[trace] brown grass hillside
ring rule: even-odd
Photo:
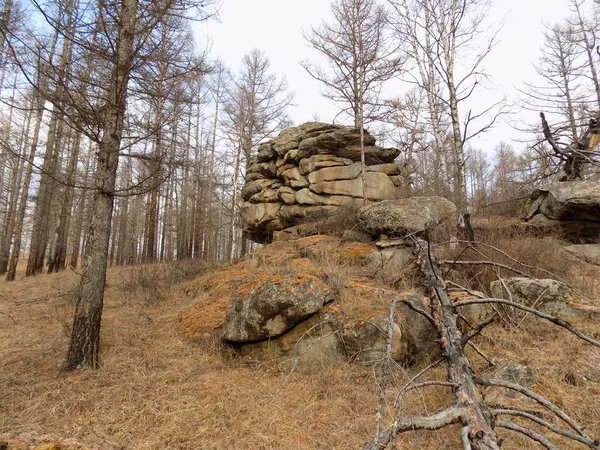
[[[60,375],[58,365],[65,353],[68,340],[73,294],[79,276],[72,272],[21,279],[12,284],[0,280],[0,441],[9,441],[8,449],[300,449],[360,449],[373,432],[378,372],[356,364],[307,375],[282,369],[271,362],[246,360],[206,335],[218,321],[232,286],[260,276],[260,271],[304,270],[325,278],[339,294],[341,310],[347,313],[365,312],[370,308],[386,308],[387,297],[415,282],[408,275],[399,283],[386,273],[370,272],[362,262],[365,248],[355,244],[322,252],[308,246],[301,250],[280,244],[261,250],[232,267],[223,266],[212,269],[187,263],[109,269],[104,312],[100,370]],[[497,364],[526,363],[532,367],[537,383],[534,390],[546,396],[588,427],[587,433],[600,438],[600,351],[569,336],[565,331],[544,325],[529,331],[511,330],[494,324],[476,342]],[[566,259],[556,239],[533,240],[516,245],[504,243],[515,251],[552,251],[555,259],[545,266],[556,266],[575,286],[579,286],[596,305],[600,305],[600,268]],[[443,432],[405,434],[398,439],[398,449],[460,449],[457,430],[450,429]],[[452,402],[448,392],[434,389],[413,394],[404,408],[407,415],[429,414]],[[420,369],[395,367],[384,424],[392,420],[394,390]],[[499,431],[507,439],[502,449],[531,449],[538,448],[513,433]],[[214,305],[213,314],[200,314],[186,325],[184,318],[200,302],[206,307]],[[580,324],[590,335],[600,338],[600,324],[591,322]],[[484,372],[488,370],[486,362],[474,353],[469,353],[475,367]],[[444,379],[443,367],[430,375]],[[190,323],[205,327],[190,329]],[[558,448],[584,448],[563,445]],[[199,285],[210,287],[194,290]]]

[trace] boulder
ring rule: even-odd
[[[361,208],[358,213],[359,223],[364,230],[373,236],[384,235],[398,237],[403,237],[409,235],[418,235],[428,228],[431,236],[437,239],[446,239],[455,234],[456,225],[458,216],[456,207],[452,202],[440,197],[415,197],[406,199],[385,201]]]
[[[317,183],[325,181],[356,179],[361,173],[361,163],[354,163],[351,165],[325,168],[312,172],[308,176],[308,181],[311,183]]]
[[[405,267],[408,263],[414,259],[412,251],[412,247],[410,241],[398,239],[396,240],[385,240],[377,241],[374,249],[369,257],[370,262],[381,269],[399,273],[401,269]]]
[[[531,198],[531,205],[526,217],[531,225],[541,227],[555,227],[568,238],[575,241],[588,240],[594,240],[600,237],[600,181],[570,181],[568,182],[556,182],[539,188],[534,191]]]
[[[372,241],[372,237],[370,235],[359,230],[345,230],[342,236],[342,240],[352,242],[369,243]]]
[[[370,166],[367,166],[366,169],[367,172],[377,172],[384,173],[390,176],[396,176],[400,174],[398,167],[393,163],[388,163],[386,164],[382,164]]]
[[[266,142],[268,143],[261,144],[258,149],[257,158],[256,157],[257,162],[267,162],[276,159],[277,155],[273,147],[271,142]]]
[[[346,363],[346,357],[343,347],[338,339],[337,326],[337,321],[334,316],[328,313],[318,313],[299,323],[283,335],[263,341],[244,344],[240,348],[242,355],[257,359],[274,358],[281,365],[286,365],[295,370],[305,373],[311,373],[324,368],[342,365]]]
[[[286,185],[295,188],[302,188],[310,186],[307,178],[301,175],[298,168],[294,166],[294,167],[288,169],[282,172],[281,176],[282,176],[284,180]]]
[[[283,205],[280,210],[280,216],[287,221],[293,221],[296,219],[301,219],[305,218],[310,219],[319,219],[335,213],[339,208],[336,206],[306,206],[294,204],[292,205]]]
[[[296,190],[290,187],[286,186],[282,186],[278,191],[278,197],[280,201],[284,203],[289,205],[297,203],[296,202]]]
[[[516,277],[490,283],[492,297],[510,300],[536,309],[567,321],[577,321],[588,317],[590,313],[581,300],[570,287],[559,281],[551,279],[539,279],[520,277]],[[515,311],[511,312],[519,317],[525,315],[521,312]]]
[[[247,168],[246,174],[257,173],[262,175],[268,178],[275,178],[277,175],[276,169],[276,164],[275,160],[271,160],[264,162],[258,162],[251,165]]]
[[[565,250],[576,257],[585,261],[590,264],[600,265],[600,244],[581,244],[579,245],[573,245],[565,247]]]
[[[388,316],[381,316],[371,320],[359,320],[352,322],[341,329],[340,336],[349,358],[354,361],[369,365],[374,365],[381,362],[385,355],[387,341],[388,323]],[[395,361],[404,362],[410,360],[410,343],[407,337],[403,335],[399,326],[394,323],[392,337],[392,351],[391,356]]]
[[[309,188],[314,192],[320,194],[325,194],[339,196],[348,196],[358,198],[363,198],[363,193],[362,178],[350,180],[326,181],[310,184]],[[374,172],[365,173],[366,182],[367,186],[366,193],[369,200],[377,201],[391,199],[396,196],[396,190],[391,180],[385,174]]]
[[[221,331],[222,339],[232,342],[251,342],[281,335],[303,319],[317,312],[326,304],[333,300],[333,296],[327,285],[313,275],[295,274],[281,277],[274,276],[255,288],[246,296],[238,296],[229,307]]]
[[[394,148],[383,148],[371,145],[367,145],[365,148],[365,160],[367,165],[375,165],[393,162],[399,155],[400,151]],[[336,154],[338,156],[350,159],[354,161],[361,161],[361,150],[360,145],[351,145],[339,150]]]
[[[243,217],[246,223],[252,226],[264,224],[271,221],[280,219],[279,212],[283,203],[275,202],[272,203],[245,203],[242,212]]]
[[[279,189],[276,190],[269,188],[262,190],[248,199],[249,203],[275,203],[279,201]]]
[[[547,218],[557,220],[574,220],[598,222],[600,217],[600,182],[594,181],[572,181],[570,182],[561,182],[553,183],[536,189],[532,195],[532,203],[527,218],[530,218],[539,213],[544,214]]]

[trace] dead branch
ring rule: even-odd
[[[470,340],[467,345],[468,345],[480,356],[488,363],[490,367],[494,367],[496,364],[481,350],[472,342]]]
[[[425,417],[417,417],[398,420],[391,426],[383,430],[380,434],[379,440],[370,442],[362,448],[364,450],[380,450],[386,447],[394,435],[403,432],[421,430],[438,430],[445,427],[459,422],[464,412],[461,408],[454,406],[429,416]]]
[[[553,273],[540,267],[528,264],[523,263],[497,247],[486,243],[480,242],[476,242],[478,247],[483,247],[488,248],[497,252],[510,260],[515,263],[525,268],[542,272],[564,283],[570,287],[566,281],[560,277]],[[463,244],[467,244],[465,248],[471,248],[471,241],[459,240],[457,241],[449,241],[436,244],[436,246],[443,245],[448,245],[457,242]],[[481,254],[481,252],[477,252]]]
[[[429,311],[414,307],[438,330],[441,345],[448,368],[447,382],[434,380],[415,383],[416,379],[441,361],[435,363],[422,371],[399,391],[396,401],[397,412],[394,423],[382,430],[380,426],[381,413],[377,416],[376,436],[362,448],[368,450],[384,449],[400,433],[411,430],[424,429],[433,430],[457,423],[462,425],[460,433],[463,450],[498,450],[503,441],[496,433],[496,428],[503,428],[520,433],[551,450],[557,449],[548,438],[525,426],[505,420],[498,420],[497,416],[504,414],[531,420],[545,429],[598,450],[598,443],[585,434],[583,427],[570,417],[556,405],[531,390],[516,384],[499,380],[482,379],[475,376],[465,352],[466,345],[470,346],[488,362],[493,363],[470,341],[500,315],[498,311],[463,334],[458,325],[461,318],[460,307],[481,304],[495,305],[500,304],[510,306],[542,318],[563,327],[587,342],[600,347],[600,343],[580,332],[568,322],[510,300],[487,298],[478,298],[451,303],[448,297],[446,283],[442,276],[439,264],[432,258],[428,242],[413,237],[413,252],[425,277],[430,300]],[[409,391],[426,387],[441,387],[452,387],[455,404],[444,411],[425,417],[402,418],[402,404]],[[540,411],[531,412],[518,408],[512,408],[501,405],[493,409],[484,400],[480,390],[482,386],[494,386],[518,392],[534,400],[548,412],[568,425],[575,433],[564,430],[536,416]],[[476,262],[492,265],[498,269],[504,266],[490,261]],[[397,299],[409,307],[414,306],[406,299]],[[514,269],[504,265],[509,271]],[[469,261],[461,263],[474,263]]]
[[[517,424],[513,422],[503,420],[499,420],[496,422],[496,426],[520,433],[539,443],[544,447],[549,450],[560,450],[550,442],[547,438],[540,434],[530,429]]]
[[[472,305],[481,304],[502,304],[516,308],[530,313],[536,316],[546,320],[569,331],[581,339],[595,346],[600,348],[600,342],[595,340],[581,332],[567,321],[542,312],[533,308],[512,301],[493,298],[487,298],[485,299],[475,299],[459,301],[452,304],[455,308]]]
[[[519,270],[503,264],[498,263],[491,261],[463,261],[455,260],[457,261],[444,260],[437,262],[441,265],[487,265],[505,269],[523,276],[528,278],[532,278],[531,275]]]
[[[467,344],[472,339],[481,333],[485,327],[493,323],[498,313],[494,313],[494,314],[483,321],[471,329],[468,333],[463,336],[461,341],[463,346]]]
[[[483,379],[475,377],[474,380],[478,385],[487,386],[495,386],[505,388],[522,394],[536,401],[536,402],[550,411],[573,429],[581,436],[589,440],[591,440],[585,433],[583,427],[553,403],[533,391],[518,384],[509,382],[502,380]]]
[[[432,316],[426,311],[420,308],[415,305],[407,298],[398,298],[397,301],[399,301],[404,304],[410,309],[426,318],[435,328],[436,324]]]
[[[593,449],[597,449],[600,444],[599,440],[591,440],[571,432],[562,429],[540,418],[533,414],[524,411],[520,411],[512,409],[496,409],[491,411],[495,415],[507,415],[525,418],[534,422],[557,434],[582,443]]]

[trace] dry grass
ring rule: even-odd
[[[205,275],[203,283],[185,281],[191,271],[178,278],[163,265],[110,269],[105,303],[100,370],[63,375],[56,371],[67,345],[74,292],[78,279],[72,272],[21,279],[9,285],[0,280],[0,441],[17,433],[33,433],[23,444],[11,446],[11,450],[60,439],[63,448],[135,449],[360,449],[373,431],[376,400],[376,377],[371,369],[350,365],[312,375],[282,372],[272,362],[250,363],[211,338],[186,338],[180,328],[181,317],[199,300],[186,294],[186,290],[197,283],[225,294],[233,280],[217,278],[219,273],[229,273],[227,266]],[[526,336],[495,325],[476,341],[497,363],[528,362],[538,381],[536,388],[587,426],[590,435],[600,436],[600,353],[572,339],[563,331],[543,327]],[[348,314],[383,313],[394,290],[358,274],[360,264],[334,267],[339,255],[327,260],[315,249],[316,259],[288,244],[280,243],[238,263],[250,274],[263,270],[273,273],[304,269],[321,274],[323,261],[330,265],[328,277],[338,270],[334,283],[341,289],[340,307]],[[398,439],[399,450],[460,448],[457,430],[449,429],[443,432],[409,433]],[[442,388],[413,393],[405,405],[406,415],[420,415],[433,412],[451,403],[451,395]],[[385,424],[392,419],[394,390],[419,369],[394,369]],[[509,438],[502,449],[533,449],[537,447],[512,434],[502,433]],[[360,262],[363,247],[338,247],[341,255],[354,254]],[[477,369],[486,370],[486,363],[474,353],[471,357]],[[600,334],[598,323],[587,323],[582,326],[592,334]],[[428,376],[443,379],[446,373],[441,366]],[[68,442],[68,437],[86,445]]]

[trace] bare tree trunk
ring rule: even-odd
[[[49,263],[48,273],[63,271],[66,267],[66,262],[68,238],[68,234],[70,226],[74,194],[74,186],[79,156],[81,134],[76,133],[72,147],[71,157],[68,164],[65,190],[62,202],[58,227],[56,231],[57,238],[54,253]]]
[[[571,0],[571,3],[575,9],[576,14],[582,36],[581,36],[585,50],[587,61],[588,70],[593,84],[596,97],[596,109],[600,108],[600,84],[594,61],[596,57],[595,53],[594,53],[597,42],[591,42],[588,33],[588,28],[581,12],[581,3],[577,0]],[[592,30],[594,41],[597,30]]]
[[[445,80],[448,90],[448,102],[452,127],[453,149],[455,157],[456,173],[455,200],[460,212],[465,213],[468,207],[468,198],[466,180],[466,163],[464,149],[464,144],[461,129],[458,106],[458,97],[454,75],[454,68],[456,52],[455,43],[455,29],[448,30],[445,18],[450,17],[454,19],[457,0],[452,0],[450,6],[450,12],[444,9],[449,5],[439,4],[440,11],[437,12],[437,24],[441,40],[444,62],[444,70]],[[451,21],[451,27],[455,26]]]
[[[83,229],[84,231],[85,214],[87,203],[86,199],[88,196],[87,191],[83,190],[80,195],[77,210],[75,222],[76,226],[73,236],[73,246],[69,266],[74,269],[76,269],[78,264],[79,258],[81,251],[81,244]],[[91,158],[93,153],[92,149],[93,149],[91,142],[90,143],[84,167],[82,184],[86,186],[88,182],[88,178],[91,170]]]
[[[236,229],[238,209],[238,203],[239,173],[241,163],[242,153],[241,142],[236,153],[233,178],[233,182],[231,206],[231,215],[229,227],[229,245],[227,255],[229,261],[233,261],[237,252],[237,248],[238,238]]]
[[[32,111],[28,109],[27,114],[26,124],[21,133],[18,146],[18,154],[13,165],[10,186],[10,192],[4,224],[4,235],[0,244],[0,275],[4,275],[8,269],[8,265],[10,249],[13,237],[13,233],[15,224],[17,204],[19,199],[19,189],[21,185],[23,173],[23,168],[24,150],[26,144],[31,122]],[[6,132],[7,138],[10,136],[12,127],[12,118],[14,108],[11,108],[8,120],[9,122]],[[11,104],[14,104],[16,89],[13,88],[13,92]],[[0,186],[3,186],[3,180],[0,180]]]
[[[34,161],[38,143],[43,116],[43,100],[38,92],[36,101],[32,101],[32,106],[37,109],[37,116],[35,122],[29,154],[27,160],[20,199],[15,222],[16,224],[14,232],[15,237],[12,251],[8,267],[6,281],[15,281],[16,271],[21,250],[23,227],[29,192],[29,188],[31,181]],[[38,80],[42,75],[38,74]]]
[[[213,228],[212,212],[213,205],[212,201],[213,195],[213,188],[214,168],[216,145],[216,135],[218,123],[218,119],[220,100],[220,90],[219,94],[215,96],[215,116],[213,124],[208,172],[207,198],[206,213],[206,225],[204,249],[207,261],[208,260],[213,262],[215,253],[213,247],[214,243],[212,238]]]
[[[92,202],[92,215],[90,229],[87,236],[82,275],[75,310],[70,344],[63,368],[68,371],[81,367],[97,368],[99,361],[100,332],[106,274],[109,241],[110,237],[116,178],[127,97],[127,87],[131,71],[134,51],[134,35],[138,4],[138,0],[123,0],[120,4],[118,34],[116,52],[108,93],[108,97],[103,124],[103,133],[97,155],[98,161],[95,178],[95,191]]]

